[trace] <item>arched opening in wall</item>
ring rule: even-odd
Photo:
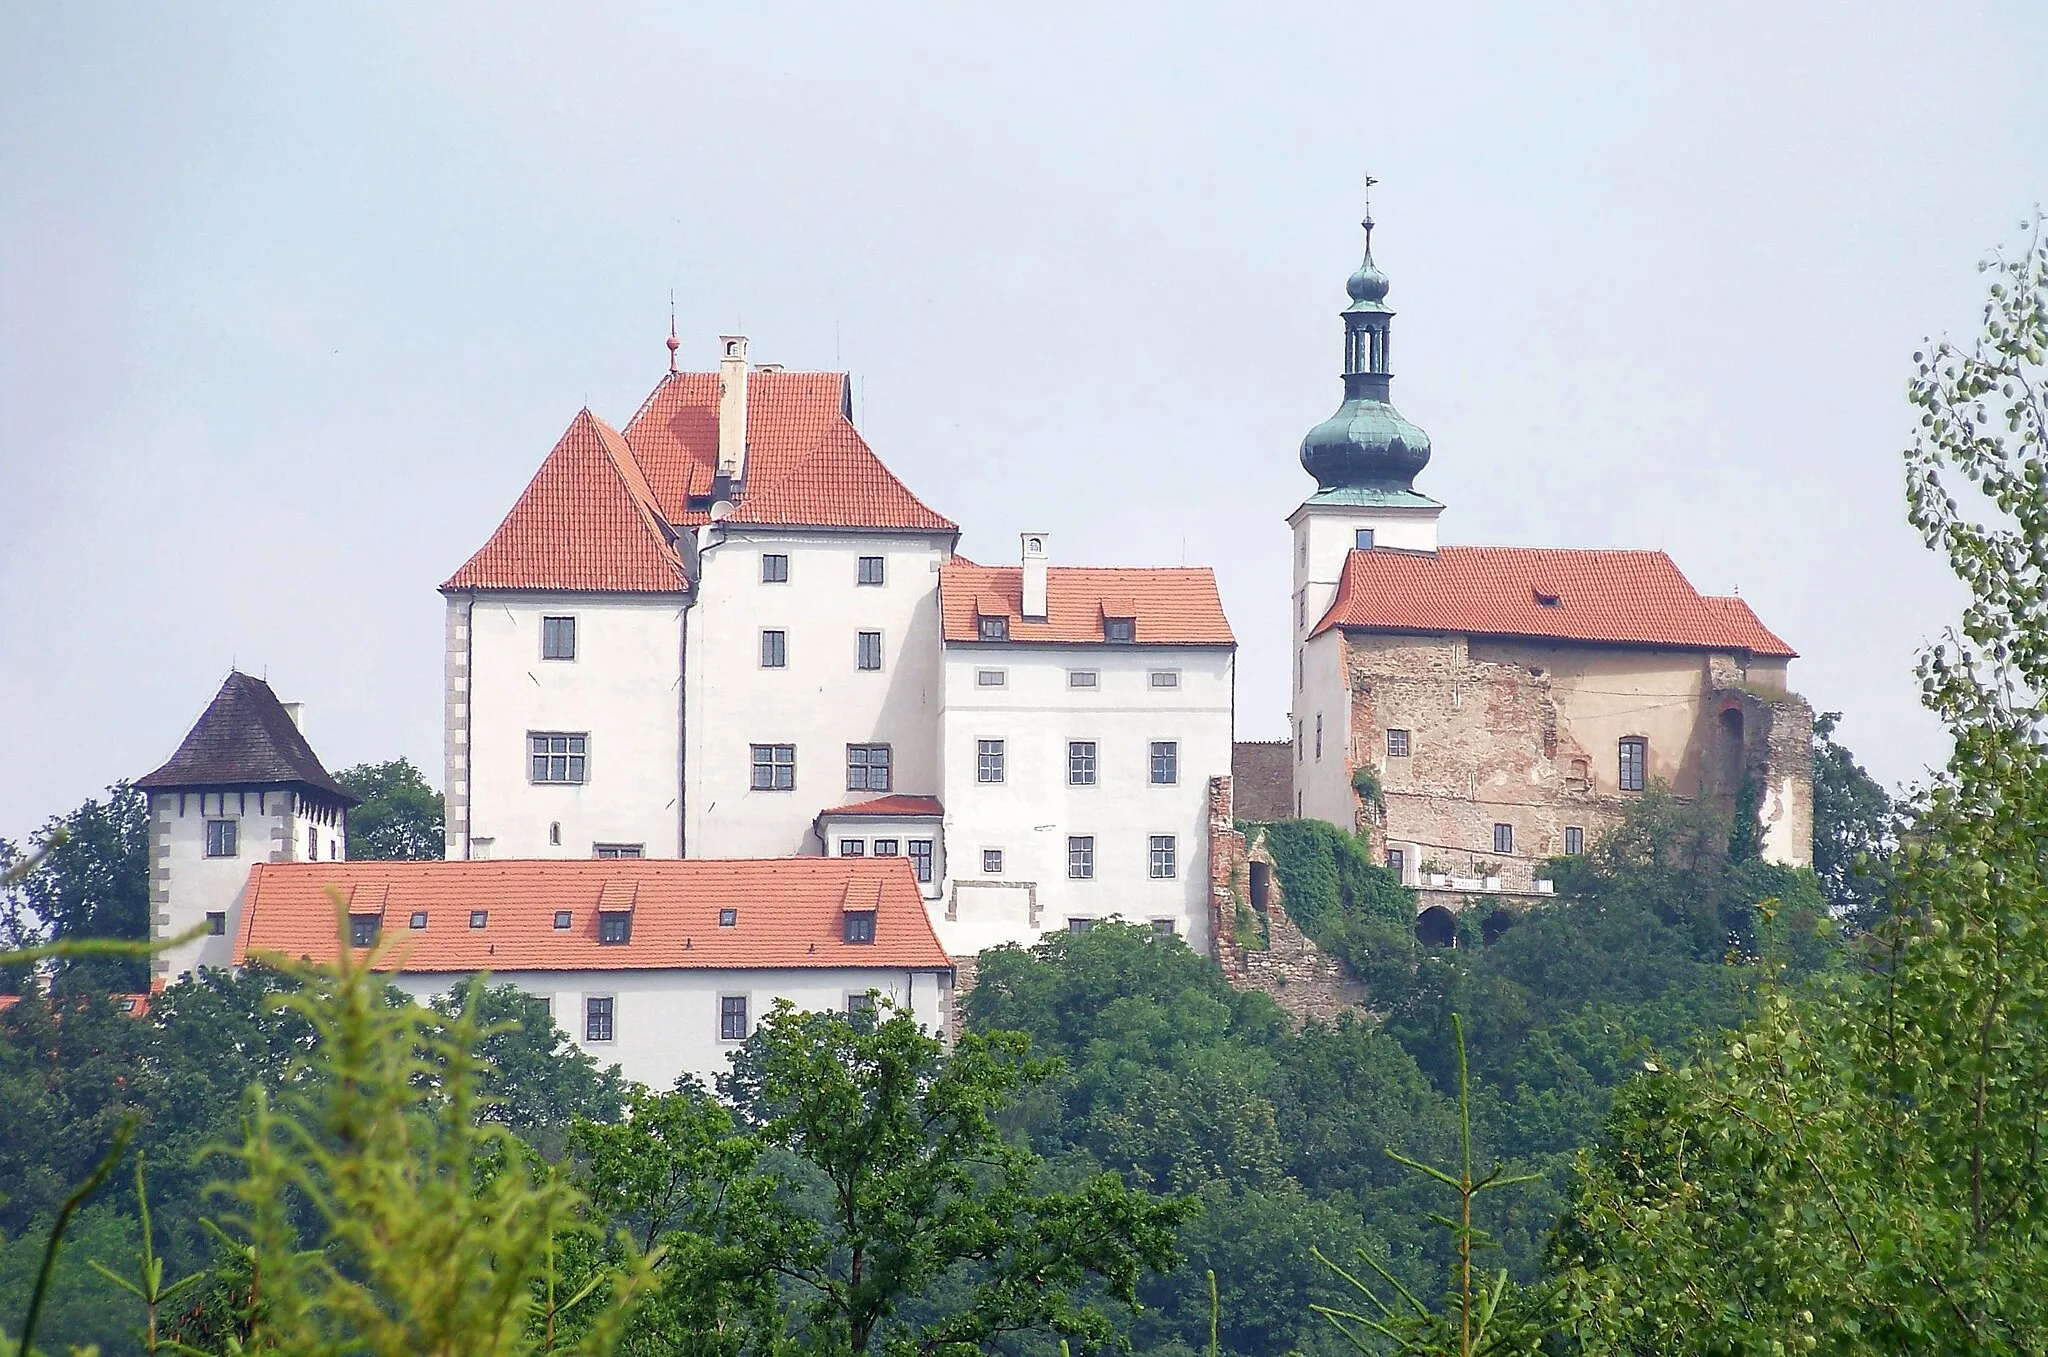
[[[1507,909],[1497,909],[1481,922],[1481,941],[1488,946],[1494,944],[1515,922],[1515,915]]]
[[[1720,789],[1724,794],[1734,794],[1742,781],[1744,745],[1744,716],[1740,708],[1732,706],[1722,711],[1718,719],[1719,766],[1717,770]]]
[[[1424,910],[1418,917],[1415,927],[1416,938],[1426,947],[1450,947],[1455,943],[1456,919],[1452,912],[1443,906],[1435,905]]]
[[[1255,910],[1265,913],[1268,903],[1271,869],[1267,863],[1253,862],[1249,864],[1249,879],[1250,903]]]

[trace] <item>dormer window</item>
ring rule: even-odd
[[[1135,619],[1130,617],[1119,617],[1105,616],[1103,620],[1103,633],[1105,642],[1124,644],[1133,643],[1135,638]]]
[[[874,910],[850,911],[843,914],[843,941],[849,944],[872,944],[875,937],[876,916]]]
[[[599,915],[598,942],[602,945],[624,945],[630,942],[632,923],[631,911],[601,911]]]
[[[350,915],[349,920],[350,945],[354,948],[367,948],[376,945],[381,928],[381,915]]]
[[[1561,606],[1561,595],[1538,588],[1534,592],[1536,602],[1541,606],[1547,608],[1556,608]]]
[[[1009,620],[1007,616],[981,616],[978,620],[978,638],[983,641],[1001,642],[1009,640]]]

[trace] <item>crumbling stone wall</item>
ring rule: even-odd
[[[1255,822],[1290,818],[1294,813],[1293,788],[1293,748],[1290,740],[1274,741],[1240,741],[1233,745],[1232,770],[1233,794],[1238,816]]]

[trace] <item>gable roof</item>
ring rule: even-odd
[[[1356,549],[1348,555],[1332,605],[1310,635],[1336,627],[1382,631],[1451,633],[1747,652],[1790,659],[1797,653],[1766,628],[1741,600],[1701,596],[1662,551],[1571,550],[1500,547],[1444,547],[1433,553]]]
[[[412,861],[254,864],[250,872],[232,961],[237,965],[262,952],[331,962],[339,947],[330,886],[341,893],[353,913],[380,913],[390,952],[386,968],[405,974],[583,970],[824,968],[946,969],[952,964],[932,929],[908,858],[819,858],[766,860],[679,859]],[[873,943],[846,944],[842,917],[847,901],[871,896],[877,916]],[[599,906],[632,912],[630,942],[614,945],[598,943]],[[722,909],[736,910],[734,927],[718,926]],[[569,911],[570,928],[554,928],[556,912]],[[472,911],[485,912],[483,927],[469,927]],[[426,913],[425,928],[410,928],[412,914]]]
[[[978,617],[1007,616],[1010,643],[1104,643],[1103,617],[1133,617],[1136,645],[1235,645],[1234,637],[1222,609],[1212,569],[1200,568],[1048,567],[1047,618],[1027,619],[1022,616],[1021,568],[978,565],[957,557],[940,568],[940,589],[944,640],[951,643],[979,641]]]
[[[445,589],[539,589],[584,592],[674,592],[687,588],[687,576],[650,485],[621,435],[585,408],[573,420],[492,536],[441,588]]]
[[[891,793],[864,800],[839,805],[819,812],[818,819],[830,817],[839,818],[871,817],[914,818],[943,816],[943,807],[937,798],[912,794]]]
[[[874,454],[850,420],[846,374],[754,370],[748,375],[746,468],[742,493],[728,522],[741,525],[842,528],[957,533],[957,525],[919,501]],[[626,427],[625,440],[640,463],[664,515],[674,524],[708,522],[708,507],[691,508],[690,498],[710,495],[718,451],[718,373],[676,372],[665,375]]]
[[[152,791],[283,784],[307,787],[354,806],[361,800],[341,787],[325,770],[299,728],[265,681],[233,670],[168,762],[136,781],[135,786]]]

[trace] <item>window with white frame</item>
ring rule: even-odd
[[[900,855],[900,847],[899,840],[892,838],[878,838],[872,841],[872,856],[879,857],[892,857]]]
[[[882,633],[878,631],[859,631],[857,635],[857,669],[863,671],[880,671],[883,666],[883,648]]]
[[[838,856],[842,858],[856,858],[865,856],[865,840],[854,838],[842,838],[838,844]]]
[[[1155,835],[1149,837],[1149,876],[1154,879],[1171,879],[1177,875],[1176,845],[1175,837],[1170,835]]]
[[[1068,746],[1068,781],[1070,785],[1091,786],[1096,784],[1097,747],[1095,741],[1069,741]]]
[[[234,820],[220,819],[207,821],[205,856],[211,858],[230,858],[238,856],[238,822]]]
[[[892,784],[892,751],[890,745],[847,745],[846,750],[847,776],[846,781],[847,789],[856,791],[888,792]]]
[[[1619,742],[1619,789],[1626,792],[1640,792],[1646,788],[1647,740],[1641,737],[1624,737]]]
[[[763,629],[760,634],[760,666],[764,668],[786,668],[787,655],[786,632],[779,629]]]
[[[542,621],[542,636],[541,659],[551,661],[573,661],[576,657],[576,619],[572,616],[543,616]]]
[[[795,752],[793,744],[757,744],[750,746],[751,770],[750,786],[754,790],[785,791],[793,790],[795,773]]]
[[[1150,782],[1154,785],[1175,785],[1178,781],[1177,741],[1155,741],[1150,743]]]
[[[1391,728],[1386,731],[1387,753],[1390,758],[1404,758],[1410,755],[1410,731]]]
[[[1005,742],[1000,739],[977,740],[977,781],[981,783],[1001,783],[1005,781]]]
[[[595,1043],[607,1043],[615,1040],[615,999],[611,996],[585,996],[585,1041]]]
[[[1093,836],[1069,836],[1067,841],[1068,855],[1067,874],[1070,879],[1085,880],[1093,879],[1095,872],[1095,841]]]
[[[538,784],[579,785],[586,781],[588,735],[583,732],[529,732],[531,782]]]

